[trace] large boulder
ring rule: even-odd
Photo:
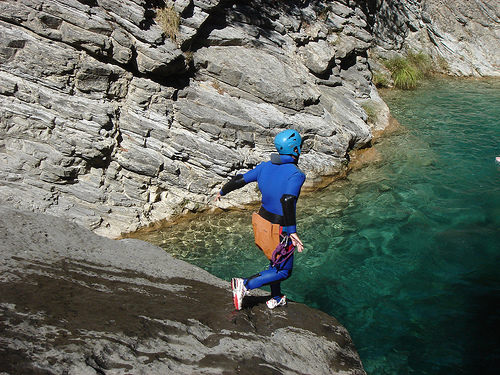
[[[358,355],[347,331],[333,317],[293,301],[281,308],[269,310],[265,303],[264,291],[255,291],[242,311],[234,310],[229,282],[221,280],[198,268],[174,258],[159,247],[137,240],[113,240],[101,237],[75,224],[49,215],[29,213],[0,206],[0,325],[2,329],[0,340],[0,370],[10,374],[135,374],[256,373],[331,374],[360,375],[365,374]]]

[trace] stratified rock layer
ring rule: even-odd
[[[467,76],[482,77],[487,76],[500,77],[500,7],[497,0],[466,1],[446,0],[411,0],[407,1],[391,0],[377,2],[376,8],[364,10],[371,15],[369,23],[372,27],[372,34],[377,41],[375,51],[380,55],[387,57],[394,57],[398,53],[411,51],[415,53],[422,53],[433,60],[436,67],[440,68],[443,73],[455,76]]]
[[[364,1],[182,0],[162,2],[134,0],[20,0],[0,2],[0,201],[6,205],[65,217],[111,238],[184,212],[213,208],[213,196],[227,178],[253,167],[270,156],[273,137],[284,128],[294,127],[303,135],[304,145],[300,165],[307,176],[306,188],[345,171],[349,150],[369,146],[374,132],[388,126],[389,112],[372,83],[372,70],[377,64],[373,57],[394,57],[411,50],[429,55],[447,74],[500,76],[500,28],[497,0],[468,1],[402,0]],[[258,200],[257,191],[248,187],[218,205],[223,208]],[[157,15],[163,12],[179,18],[179,31],[169,34]]]
[[[372,85],[366,52],[372,42],[362,13],[339,3],[326,7],[314,3],[259,1],[249,4],[232,1],[176,1],[172,8],[180,15],[180,30],[176,36],[167,37],[154,16],[158,10],[151,2],[131,1],[22,0],[14,2],[0,2],[0,199],[11,206],[63,216],[102,234],[113,237],[188,210],[204,209],[212,205],[214,194],[228,177],[251,168],[269,157],[274,135],[284,128],[295,127],[305,139],[301,166],[307,174],[309,187],[325,176],[335,175],[345,168],[348,150],[370,144],[373,128],[385,126],[389,112]],[[224,208],[258,199],[255,189],[247,189],[221,203]],[[379,109],[380,116],[369,121],[365,106]]]

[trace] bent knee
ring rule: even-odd
[[[281,277],[280,280],[281,281],[288,279],[292,274],[292,270],[291,269],[289,270],[282,270],[278,271],[278,275],[279,273]]]

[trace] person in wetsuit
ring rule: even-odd
[[[276,136],[274,141],[278,154],[271,154],[271,161],[263,162],[244,174],[240,174],[234,177],[222,187],[214,200],[218,201],[223,196],[252,182],[257,182],[262,196],[262,203],[259,213],[262,217],[274,224],[279,224],[283,236],[289,235],[289,242],[287,246],[294,247],[301,253],[303,249],[303,245],[296,232],[296,202],[299,196],[301,188],[305,180],[305,174],[296,166],[301,152],[302,138],[298,132],[290,128],[281,132]],[[278,265],[270,264],[268,269],[248,278],[233,278],[231,282],[235,309],[241,310],[243,299],[249,290],[261,287],[265,285],[270,285],[272,298],[266,303],[269,308],[286,305],[286,297],[281,292],[280,283],[291,276],[293,265],[293,255],[283,263]]]

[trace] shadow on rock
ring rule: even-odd
[[[100,238],[86,230],[50,216],[23,213],[0,207],[1,267],[0,286],[0,370],[9,374],[188,374],[207,373],[230,374],[279,374],[283,373],[332,374],[364,374],[361,363],[347,331],[333,317],[293,301],[281,308],[270,310],[264,305],[267,298],[261,295],[248,296],[244,310],[234,311],[229,284],[170,256],[161,249],[139,241],[114,241]],[[123,259],[142,258],[140,263],[123,264]],[[82,237],[90,236],[86,242],[74,241],[72,245],[60,245]],[[159,277],[155,267],[168,270],[168,274]],[[21,224],[29,219],[29,225]],[[94,260],[101,258],[102,264]]]

